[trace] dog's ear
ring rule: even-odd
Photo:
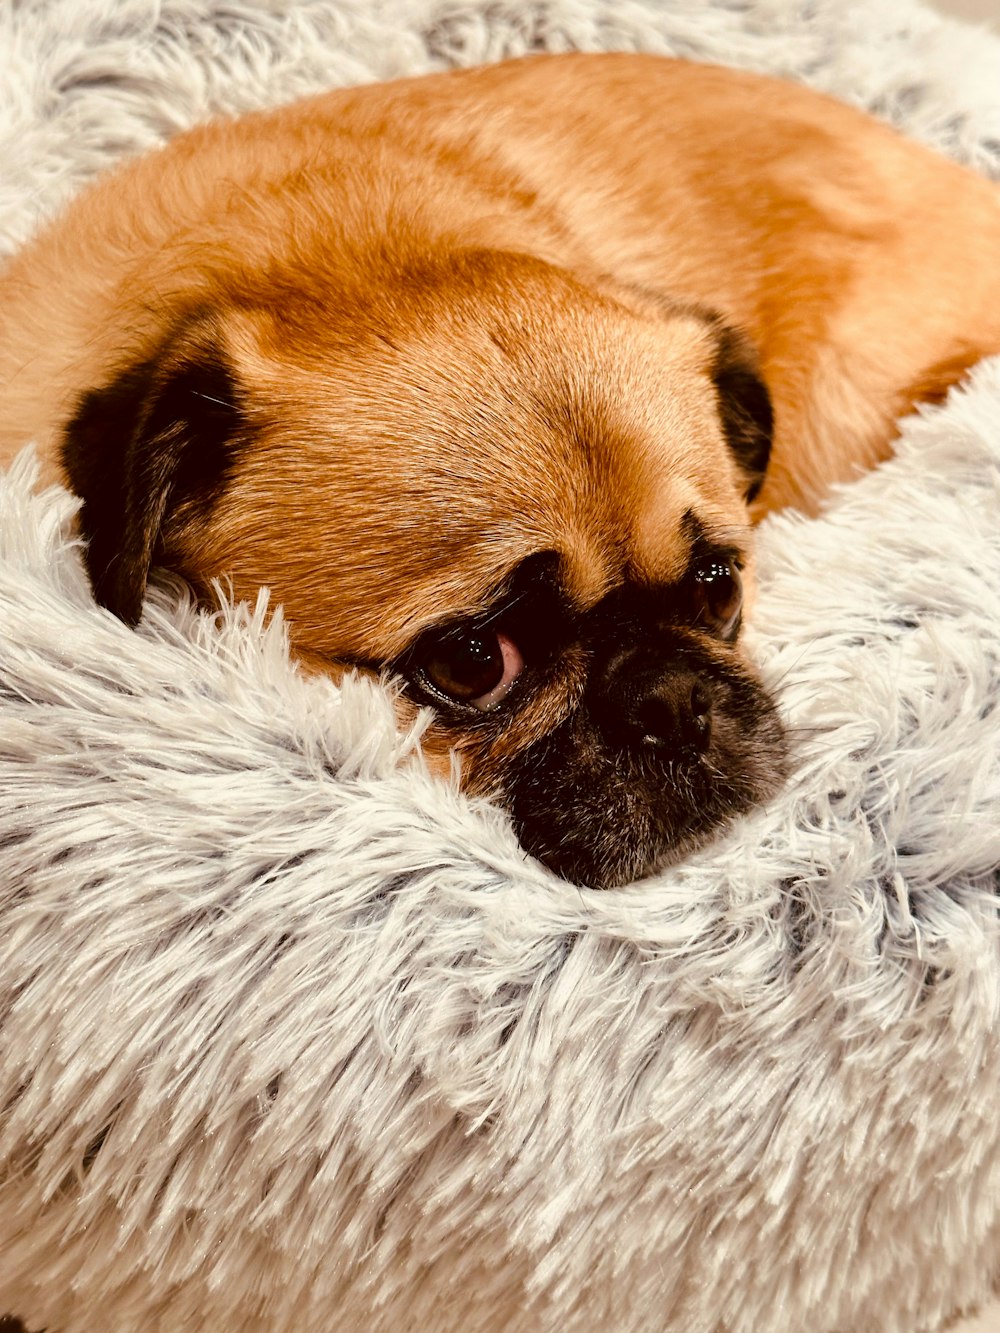
[[[75,492],[82,498],[81,529],[87,544],[86,562],[96,600],[132,626],[139,621],[146,584],[166,522],[183,507],[209,506],[226,482],[244,423],[235,373],[225,355],[215,320],[202,316],[186,323],[149,357],[122,370],[113,380],[82,395],[64,432],[62,446],[64,469]]]
[[[745,499],[749,502],[756,498],[764,481],[770,455],[773,429],[773,412],[769,392],[760,372],[757,354],[751,342],[743,333],[720,321],[716,326],[716,353],[712,374],[718,396],[720,414],[725,437],[734,458],[746,478]]]
[[[746,478],[744,497],[748,503],[754,500],[762,487],[770,456],[773,432],[773,414],[770,394],[761,373],[758,354],[750,338],[710,307],[680,302],[655,288],[642,284],[626,283],[618,288],[619,295],[623,292],[669,320],[681,314],[693,315],[708,326],[715,345],[715,353],[710,372],[717,391],[720,416],[725,438],[735,460]]]

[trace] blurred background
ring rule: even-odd
[[[988,22],[995,30],[1000,31],[1000,0],[933,0],[934,5],[941,13],[978,22]]]

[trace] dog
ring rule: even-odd
[[[458,754],[464,787],[505,806],[524,848],[568,880],[601,888],[631,882],[689,853],[778,789],[787,770],[784,728],[742,642],[753,599],[753,523],[784,505],[813,513],[833,482],[851,478],[890,454],[897,420],[919,402],[938,401],[978,358],[1000,350],[1000,189],[861,113],[799,86],[732,70],[647,55],[552,55],[332,93],[280,109],[207,124],[96,182],[0,272],[0,459],[35,439],[49,480],[64,480],[82,499],[79,521],[96,600],[134,625],[152,565],[170,566],[206,596],[219,575],[244,599],[266,584],[286,610],[293,650],[307,671],[372,673],[401,680],[400,719],[433,709],[424,751],[441,768]]]

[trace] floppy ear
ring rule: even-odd
[[[209,506],[221,490],[231,468],[243,422],[235,375],[224,355],[214,321],[204,318],[186,323],[149,358],[122,370],[109,384],[84,393],[63,433],[62,458],[71,486],[82,499],[81,530],[87,542],[86,563],[96,600],[130,625],[138,624],[148,577],[166,521],[182,506]]]
[[[746,478],[745,499],[749,502],[756,498],[763,483],[770,455],[773,427],[773,413],[769,392],[759,370],[759,361],[753,345],[744,334],[730,326],[720,323],[716,328],[717,350],[712,374],[718,396],[720,414],[725,437],[735,460]]]

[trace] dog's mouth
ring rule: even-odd
[[[738,817],[775,795],[787,772],[787,740],[774,704],[760,683],[739,663],[701,662],[695,672],[690,658],[654,675],[631,672],[627,687],[608,698],[608,690],[592,691],[559,727],[521,752],[508,769],[502,798],[524,849],[568,881],[597,888],[616,887],[647,876],[683,858],[716,837]]]

